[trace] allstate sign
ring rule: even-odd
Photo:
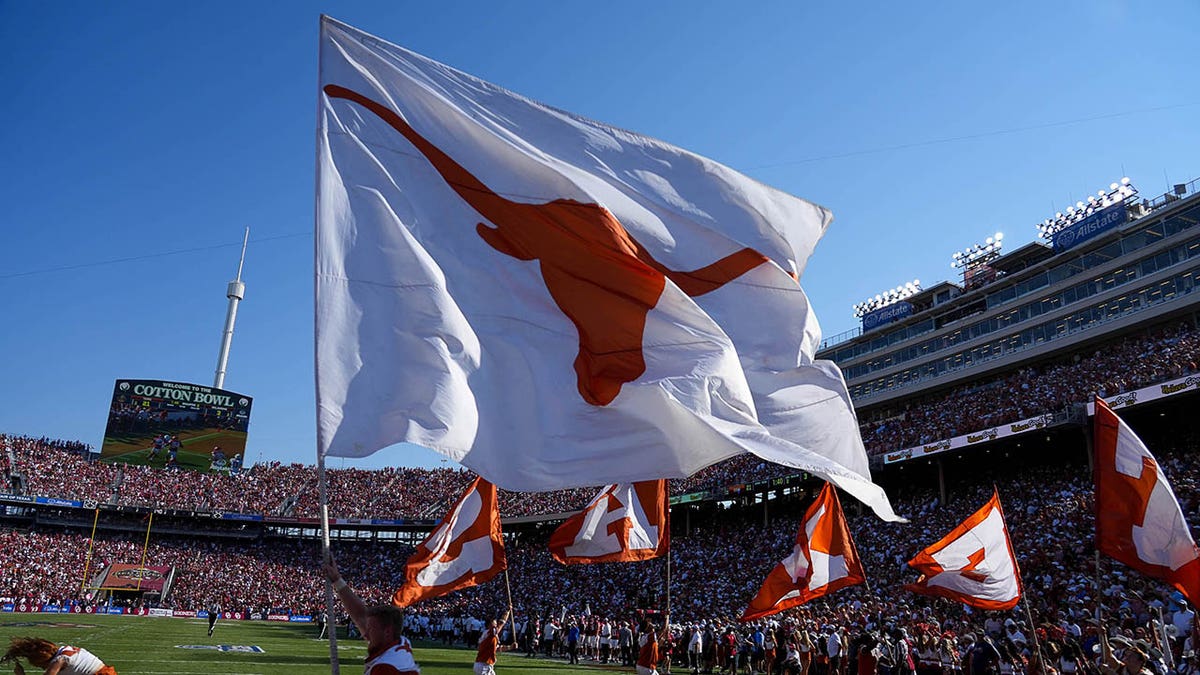
[[[1128,217],[1125,205],[1120,203],[1097,212],[1069,226],[1065,227],[1053,235],[1053,250],[1057,253],[1067,250],[1126,222]]]
[[[866,331],[911,315],[913,312],[913,304],[901,301],[886,306],[863,315],[862,320],[862,330]]]

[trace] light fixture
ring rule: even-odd
[[[1057,233],[1064,228],[1074,224],[1096,213],[1102,209],[1122,203],[1136,196],[1138,191],[1132,186],[1128,177],[1122,177],[1119,182],[1110,183],[1107,190],[1102,189],[1097,191],[1096,196],[1088,196],[1086,205],[1083,201],[1078,201],[1073,205],[1069,205],[1066,209],[1066,213],[1056,212],[1053,219],[1048,219],[1036,225],[1039,238],[1050,242]]]
[[[873,297],[869,297],[866,301],[858,303],[853,306],[854,313],[857,318],[861,318],[867,314],[906,299],[922,291],[919,279],[914,279],[913,281],[902,284],[877,294]]]

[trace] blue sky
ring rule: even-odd
[[[828,337],[855,327],[852,304],[916,277],[928,285],[952,277],[950,254],[999,230],[1010,250],[1035,238],[1034,224],[1124,175],[1150,198],[1200,175],[1200,94],[1196,93],[1194,37],[1200,6],[1194,2],[841,3],[545,2],[36,3],[0,0],[0,85],[0,244],[4,326],[0,333],[0,432],[47,435],[100,444],[112,382],[122,376],[211,383],[242,228],[252,227],[241,308],[225,387],[256,397],[247,458],[313,462],[315,442],[312,366],[312,225],[318,16],[322,12],[465,71],[558,107],[675,143],[834,210],[835,221],[802,279]],[[415,450],[356,462],[437,465],[436,454]]]

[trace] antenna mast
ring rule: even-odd
[[[223,385],[236,317],[238,304],[244,298],[245,285],[241,280],[241,276],[250,228],[246,227],[236,278],[227,285],[227,297],[229,301],[214,380],[214,388],[221,389]]]

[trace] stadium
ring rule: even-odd
[[[825,340],[817,356],[834,360],[845,373],[875,477],[909,524],[885,524],[848,499],[848,521],[869,581],[788,613],[811,650],[814,673],[837,672],[839,651],[828,646],[834,634],[844,656],[856,655],[865,643],[885,660],[904,642],[916,673],[956,672],[966,636],[994,634],[1003,663],[1020,669],[1030,663],[1024,635],[1039,636],[1051,668],[1082,671],[1095,637],[1097,612],[1147,646],[1152,657],[1183,672],[1194,657],[1193,614],[1170,587],[1095,555],[1089,401],[1100,395],[1137,431],[1163,467],[1195,534],[1200,494],[1200,197],[1195,180],[1154,198],[1142,198],[1125,181],[1100,195],[1129,216],[1065,244],[1055,236],[1087,224],[1100,205],[1043,223],[1044,240],[1004,253],[997,238],[954,258],[962,277],[923,288],[914,283],[857,307],[864,327]],[[78,440],[7,436],[2,439],[3,489],[0,500],[0,624],[7,636],[27,628],[85,642],[100,637],[131,659],[147,638],[160,645],[196,643],[129,672],[296,672],[323,672],[328,659],[318,623],[325,612],[316,467],[261,462],[243,471],[192,472],[106,461]],[[550,533],[602,487],[539,493],[499,492],[515,622],[501,641],[520,645],[499,662],[507,672],[566,672],[568,626],[579,625],[581,662],[629,670],[619,626],[671,610],[674,630],[662,657],[678,670],[783,669],[745,656],[740,646],[758,630],[781,631],[783,623],[741,624],[736,620],[774,563],[788,554],[802,516],[822,483],[808,475],[743,455],[669,483],[671,558],[624,564],[560,565],[546,550]],[[368,602],[385,602],[404,580],[403,564],[474,475],[456,468],[328,469],[331,538],[343,575]],[[985,616],[961,605],[902,592],[916,576],[904,563],[982,504],[995,487],[1003,498],[1028,610]],[[508,607],[505,584],[498,580],[413,605],[406,622],[428,672],[451,672],[465,665],[483,623]],[[204,635],[204,622],[215,602],[221,612],[215,639]],[[1004,640],[1005,618],[1023,638]],[[346,659],[362,656],[361,646],[347,642]],[[703,648],[689,655],[693,633],[701,633]]]

